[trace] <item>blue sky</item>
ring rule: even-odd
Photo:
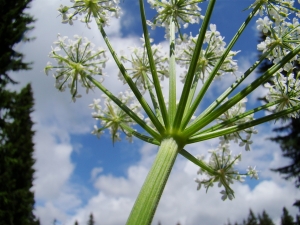
[[[43,73],[53,41],[55,41],[57,33],[71,37],[75,34],[87,37],[97,45],[105,46],[95,25],[89,29],[79,21],[75,21],[73,26],[62,24],[56,8],[61,4],[70,4],[68,0],[33,0],[29,12],[37,19],[35,29],[29,34],[37,38],[33,42],[19,45],[15,47],[26,55],[26,60],[34,62],[32,71],[11,74],[15,79],[20,81],[20,85],[11,88],[18,89],[30,82],[33,87],[35,102],[35,110],[32,116],[36,133],[34,140],[35,144],[36,172],[33,190],[36,198],[36,215],[40,218],[43,225],[49,225],[55,218],[62,224],[73,225],[75,220],[84,225],[92,211],[97,224],[117,225],[124,224],[157,150],[156,146],[145,144],[135,139],[133,144],[128,144],[125,139],[113,145],[108,132],[99,139],[90,134],[96,121],[91,116],[92,111],[88,107],[92,100],[101,96],[99,91],[92,92],[73,103],[68,92],[59,93],[54,87],[54,80],[51,75],[47,76]],[[243,152],[243,159],[238,168],[244,172],[248,165],[256,166],[260,173],[260,180],[233,185],[237,197],[232,201],[221,201],[220,189],[213,187],[206,195],[205,190],[196,191],[196,184],[193,180],[196,176],[197,168],[180,156],[177,159],[154,219],[153,225],[160,221],[164,224],[176,224],[179,220],[182,225],[211,224],[211,225],[224,224],[227,220],[240,221],[247,216],[250,207],[256,213],[261,213],[264,208],[278,224],[284,205],[294,215],[298,212],[292,205],[296,198],[300,198],[299,192],[294,188],[293,182],[287,182],[268,169],[284,165],[288,161],[282,158],[279,146],[265,139],[275,134],[271,132],[274,122],[266,125],[257,127],[259,134],[253,137],[255,141],[250,152],[245,152],[243,148],[232,145],[233,152]],[[137,1],[125,0],[120,4],[124,11],[120,20],[113,20],[107,32],[118,53],[133,45],[140,45],[139,38],[142,33],[139,18]],[[211,23],[215,23],[227,43],[248,14],[244,9],[251,4],[253,0],[218,0],[215,9]],[[253,21],[234,48],[241,51],[238,56],[240,70],[245,71],[256,59],[257,32]],[[117,70],[112,62],[107,64],[106,72],[110,75],[104,82],[115,94],[124,89],[122,83],[117,81]],[[217,147],[219,140],[211,140],[186,147],[193,154],[204,154],[210,149]],[[208,102],[217,90],[225,89],[235,78],[230,75],[215,86],[208,94]],[[166,48],[167,45],[163,37],[163,29],[157,29],[151,35]],[[249,98],[249,108],[257,104],[256,98],[264,93],[263,87]],[[199,25],[193,25],[188,32],[197,32]],[[148,19],[153,17],[153,11],[147,9]],[[200,6],[204,15],[207,2]],[[251,78],[245,82],[250,83]],[[254,73],[252,78],[258,75]]]

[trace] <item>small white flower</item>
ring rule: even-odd
[[[256,167],[255,165],[253,168],[250,166],[248,166],[247,173],[248,176],[249,174],[250,178],[252,178],[259,179],[258,175],[258,171],[255,169]]]

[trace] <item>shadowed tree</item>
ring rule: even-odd
[[[29,67],[30,63],[23,62],[24,55],[14,49],[15,45],[23,41],[27,41],[31,39],[26,36],[26,33],[34,28],[28,25],[34,22],[33,17],[23,11],[28,8],[31,0],[16,0],[12,1],[0,0],[0,39],[1,43],[0,54],[0,89],[8,82],[17,83],[9,77],[8,72],[13,71],[26,70],[30,69]]]
[[[30,190],[32,187],[34,169],[33,168],[34,160],[32,156],[34,149],[32,139],[34,133],[31,128],[33,124],[30,117],[30,114],[33,110],[33,98],[30,84],[28,85],[19,93],[7,91],[3,91],[1,102],[0,120],[1,124],[0,137],[0,217],[0,224],[7,225],[28,225],[39,224],[33,213],[34,201],[34,194]]]
[[[24,12],[28,7],[31,0],[18,0],[10,1],[0,0],[0,40],[1,44],[0,53],[0,185],[0,225],[38,225],[39,221],[35,217],[33,213],[34,201],[34,193],[31,191],[34,171],[32,167],[34,163],[33,156],[33,145],[32,138],[34,133],[31,128],[33,124],[31,120],[30,115],[33,109],[33,98],[30,84],[22,89],[20,93],[9,91],[6,87],[7,84],[14,84],[18,83],[9,77],[9,72],[23,70],[28,70],[30,63],[23,62],[23,54],[15,50],[16,45],[22,41],[27,41],[31,39],[25,35],[34,27],[28,26],[35,21],[30,15]]]
[[[281,225],[293,225],[296,223],[292,222],[295,220],[293,218],[289,213],[285,207],[283,209],[283,215],[281,217]],[[299,224],[298,222],[297,224]]]
[[[265,211],[265,209],[262,214],[263,215],[258,215],[258,217],[259,225],[275,225],[269,216]]]
[[[93,217],[93,216],[92,212],[89,217],[89,219],[87,225],[95,225],[95,221]]]
[[[248,217],[246,221],[244,219],[243,224],[244,225],[257,225],[257,219],[252,210],[250,209]]]

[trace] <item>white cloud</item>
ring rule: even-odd
[[[260,213],[264,210],[269,214],[274,221],[279,221],[282,211],[283,206],[287,207],[291,214],[295,215],[296,211],[291,206],[297,196],[297,191],[291,182],[287,182],[275,183],[271,177],[266,175],[267,180],[263,180],[252,189],[246,184],[237,183],[232,186],[235,192],[235,200],[222,202],[220,193],[221,189],[216,186],[208,190],[206,194],[204,188],[196,192],[196,184],[193,180],[196,175],[197,167],[179,156],[172,171],[153,220],[153,224],[157,224],[159,220],[163,224],[175,224],[179,222],[183,225],[212,224],[224,224],[227,220],[240,222],[247,217],[250,207],[255,214]],[[90,198],[87,204],[79,208],[75,215],[65,221],[67,225],[72,225],[76,219],[80,224],[86,222],[90,213],[93,213],[95,219],[98,223],[110,225],[124,224],[144,179],[154,158],[156,151],[153,146],[146,144],[141,151],[141,160],[128,168],[126,177],[118,177],[111,175],[100,175],[94,184],[99,193]],[[206,150],[207,143],[201,143],[194,146],[198,153],[203,152],[202,148]],[[265,164],[267,165],[273,162],[272,157],[265,159]],[[248,157],[255,161],[255,152],[250,152]],[[268,170],[267,166],[261,170],[262,174]],[[263,147],[267,147],[269,143],[262,143]],[[274,154],[277,152],[273,149]],[[246,159],[246,163],[250,161]],[[242,160],[242,164],[246,164]]]

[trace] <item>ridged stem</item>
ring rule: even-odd
[[[162,194],[165,186],[178,153],[181,149],[173,138],[168,138],[163,140],[162,141],[158,153],[152,166],[141,189],[136,201],[133,207],[127,222],[126,225],[147,225],[151,224],[156,209]]]

